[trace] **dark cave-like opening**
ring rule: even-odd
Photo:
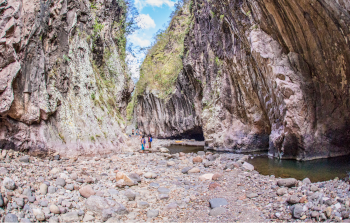
[[[197,141],[204,141],[204,136],[203,131],[201,126],[198,126],[194,128],[186,131],[176,136],[173,136],[169,138],[171,139],[193,139]]]

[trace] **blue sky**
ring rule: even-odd
[[[174,9],[174,5],[176,2],[176,0],[135,0],[135,5],[139,12],[138,23],[140,29],[128,37],[128,44],[132,43],[135,48],[140,47],[146,47],[150,46],[153,41],[153,37],[158,30],[166,28],[170,19],[170,14]],[[139,71],[138,69],[142,62],[145,56],[143,53],[139,53],[134,56],[129,54],[127,58],[132,75],[134,81],[138,80],[139,76]]]

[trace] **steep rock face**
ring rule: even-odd
[[[187,84],[189,83],[188,76],[181,72],[177,80],[186,79],[188,80],[177,81],[175,92],[169,99],[160,99],[158,91],[154,90],[150,92],[146,92],[142,95],[138,97],[138,103],[135,112],[139,128],[144,131],[147,135],[151,134],[153,136],[160,138],[197,138],[202,139],[203,136],[201,119],[198,116],[194,107],[194,99],[196,96],[196,92],[194,86]]]
[[[350,153],[349,108],[350,50],[349,46],[350,1],[312,0],[303,1],[291,0],[240,0],[236,1],[220,0],[193,0],[191,4],[193,17],[189,32],[185,40],[184,74],[188,78],[178,78],[178,86],[193,86],[199,82],[201,86],[196,88],[196,97],[190,99],[194,102],[196,115],[201,121],[206,143],[209,148],[219,150],[240,151],[269,150],[269,154],[276,157],[299,159],[303,160],[341,155]],[[180,83],[184,80],[190,82]]]
[[[0,2],[0,149],[28,150],[32,153],[38,155],[56,151],[67,154],[106,152],[110,150],[121,149],[124,141],[124,137],[121,131],[123,117],[133,86],[125,72],[123,59],[119,55],[123,46],[119,44],[117,37],[122,38],[124,34],[122,30],[123,19],[126,13],[123,7],[123,1],[110,0],[104,1],[84,1],[61,0],[39,1],[5,0]]]

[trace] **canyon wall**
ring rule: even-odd
[[[53,152],[59,152],[66,155],[83,154],[107,153],[113,150],[117,151],[123,148],[125,137],[123,133],[125,110],[133,89],[133,84],[126,72],[125,57],[125,38],[124,33],[126,6],[125,2],[120,0],[98,0],[94,1],[82,0],[78,1],[68,0],[0,0],[0,149],[12,149],[26,151],[36,155],[41,155]]]
[[[190,1],[191,21],[188,25],[188,32],[184,40],[183,69],[179,74],[174,91],[165,99],[160,99],[151,91],[146,91],[138,97],[138,104],[135,109],[138,126],[146,132],[162,136],[169,136],[188,132],[197,127],[202,128],[206,142],[207,148],[222,151],[234,151],[245,152],[263,150],[268,150],[270,155],[286,159],[295,159],[304,160],[350,154],[349,100],[350,56],[349,37],[350,11],[350,0],[307,0],[303,1],[293,0],[193,0]]]

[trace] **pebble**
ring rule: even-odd
[[[244,160],[238,159],[243,155],[223,154],[207,154],[201,157],[202,163],[191,164],[192,159],[200,156],[196,154],[165,154],[153,153],[145,154],[119,154],[117,162],[108,157],[89,158],[79,157],[78,162],[63,158],[58,161],[48,160],[34,157],[30,157],[30,163],[23,165],[18,158],[11,158],[9,163],[4,163],[5,167],[0,167],[0,171],[8,173],[3,178],[7,177],[18,183],[12,191],[6,188],[2,181],[3,191],[0,195],[0,213],[4,220],[7,213],[15,214],[19,220],[28,219],[32,221],[59,222],[59,218],[66,221],[103,222],[130,221],[139,222],[148,220],[152,221],[161,215],[156,221],[170,222],[180,218],[184,222],[182,211],[191,221],[198,212],[198,219],[210,221],[248,221],[246,217],[248,212],[254,211],[261,221],[291,221],[291,217],[306,221],[327,219],[330,211],[329,221],[337,221],[349,219],[349,211],[345,208],[350,205],[347,197],[349,188],[348,184],[341,180],[333,180],[325,182],[312,183],[305,179],[301,182],[295,180],[291,183],[281,183],[284,179],[277,179],[273,176],[263,176],[254,171],[243,171]],[[124,185],[125,190],[116,187],[117,183],[115,177],[117,172],[122,172],[130,181],[130,185]],[[225,197],[221,194],[231,187],[235,200],[229,196]],[[92,193],[84,197],[82,191],[87,188],[91,189]],[[225,200],[219,204],[210,199],[215,197]],[[228,174],[223,170],[228,163],[232,164]],[[58,185],[59,177],[65,180],[66,186]],[[47,186],[47,192],[41,193],[43,183]],[[198,207],[192,216],[188,216],[189,211],[193,211],[194,206]],[[153,217],[150,211],[158,211],[158,215]],[[185,175],[189,172],[196,173],[203,173],[196,175]],[[51,169],[56,174],[45,174]],[[248,210],[247,207],[255,207],[259,209]],[[231,182],[235,182],[236,187],[230,186]],[[234,177],[234,181],[226,176]],[[207,207],[209,200],[210,209]],[[312,188],[318,188],[315,192]],[[20,153],[19,157],[25,156]]]
[[[45,216],[44,212],[40,209],[33,209],[33,213],[35,217],[38,221],[44,221],[46,219]]]

